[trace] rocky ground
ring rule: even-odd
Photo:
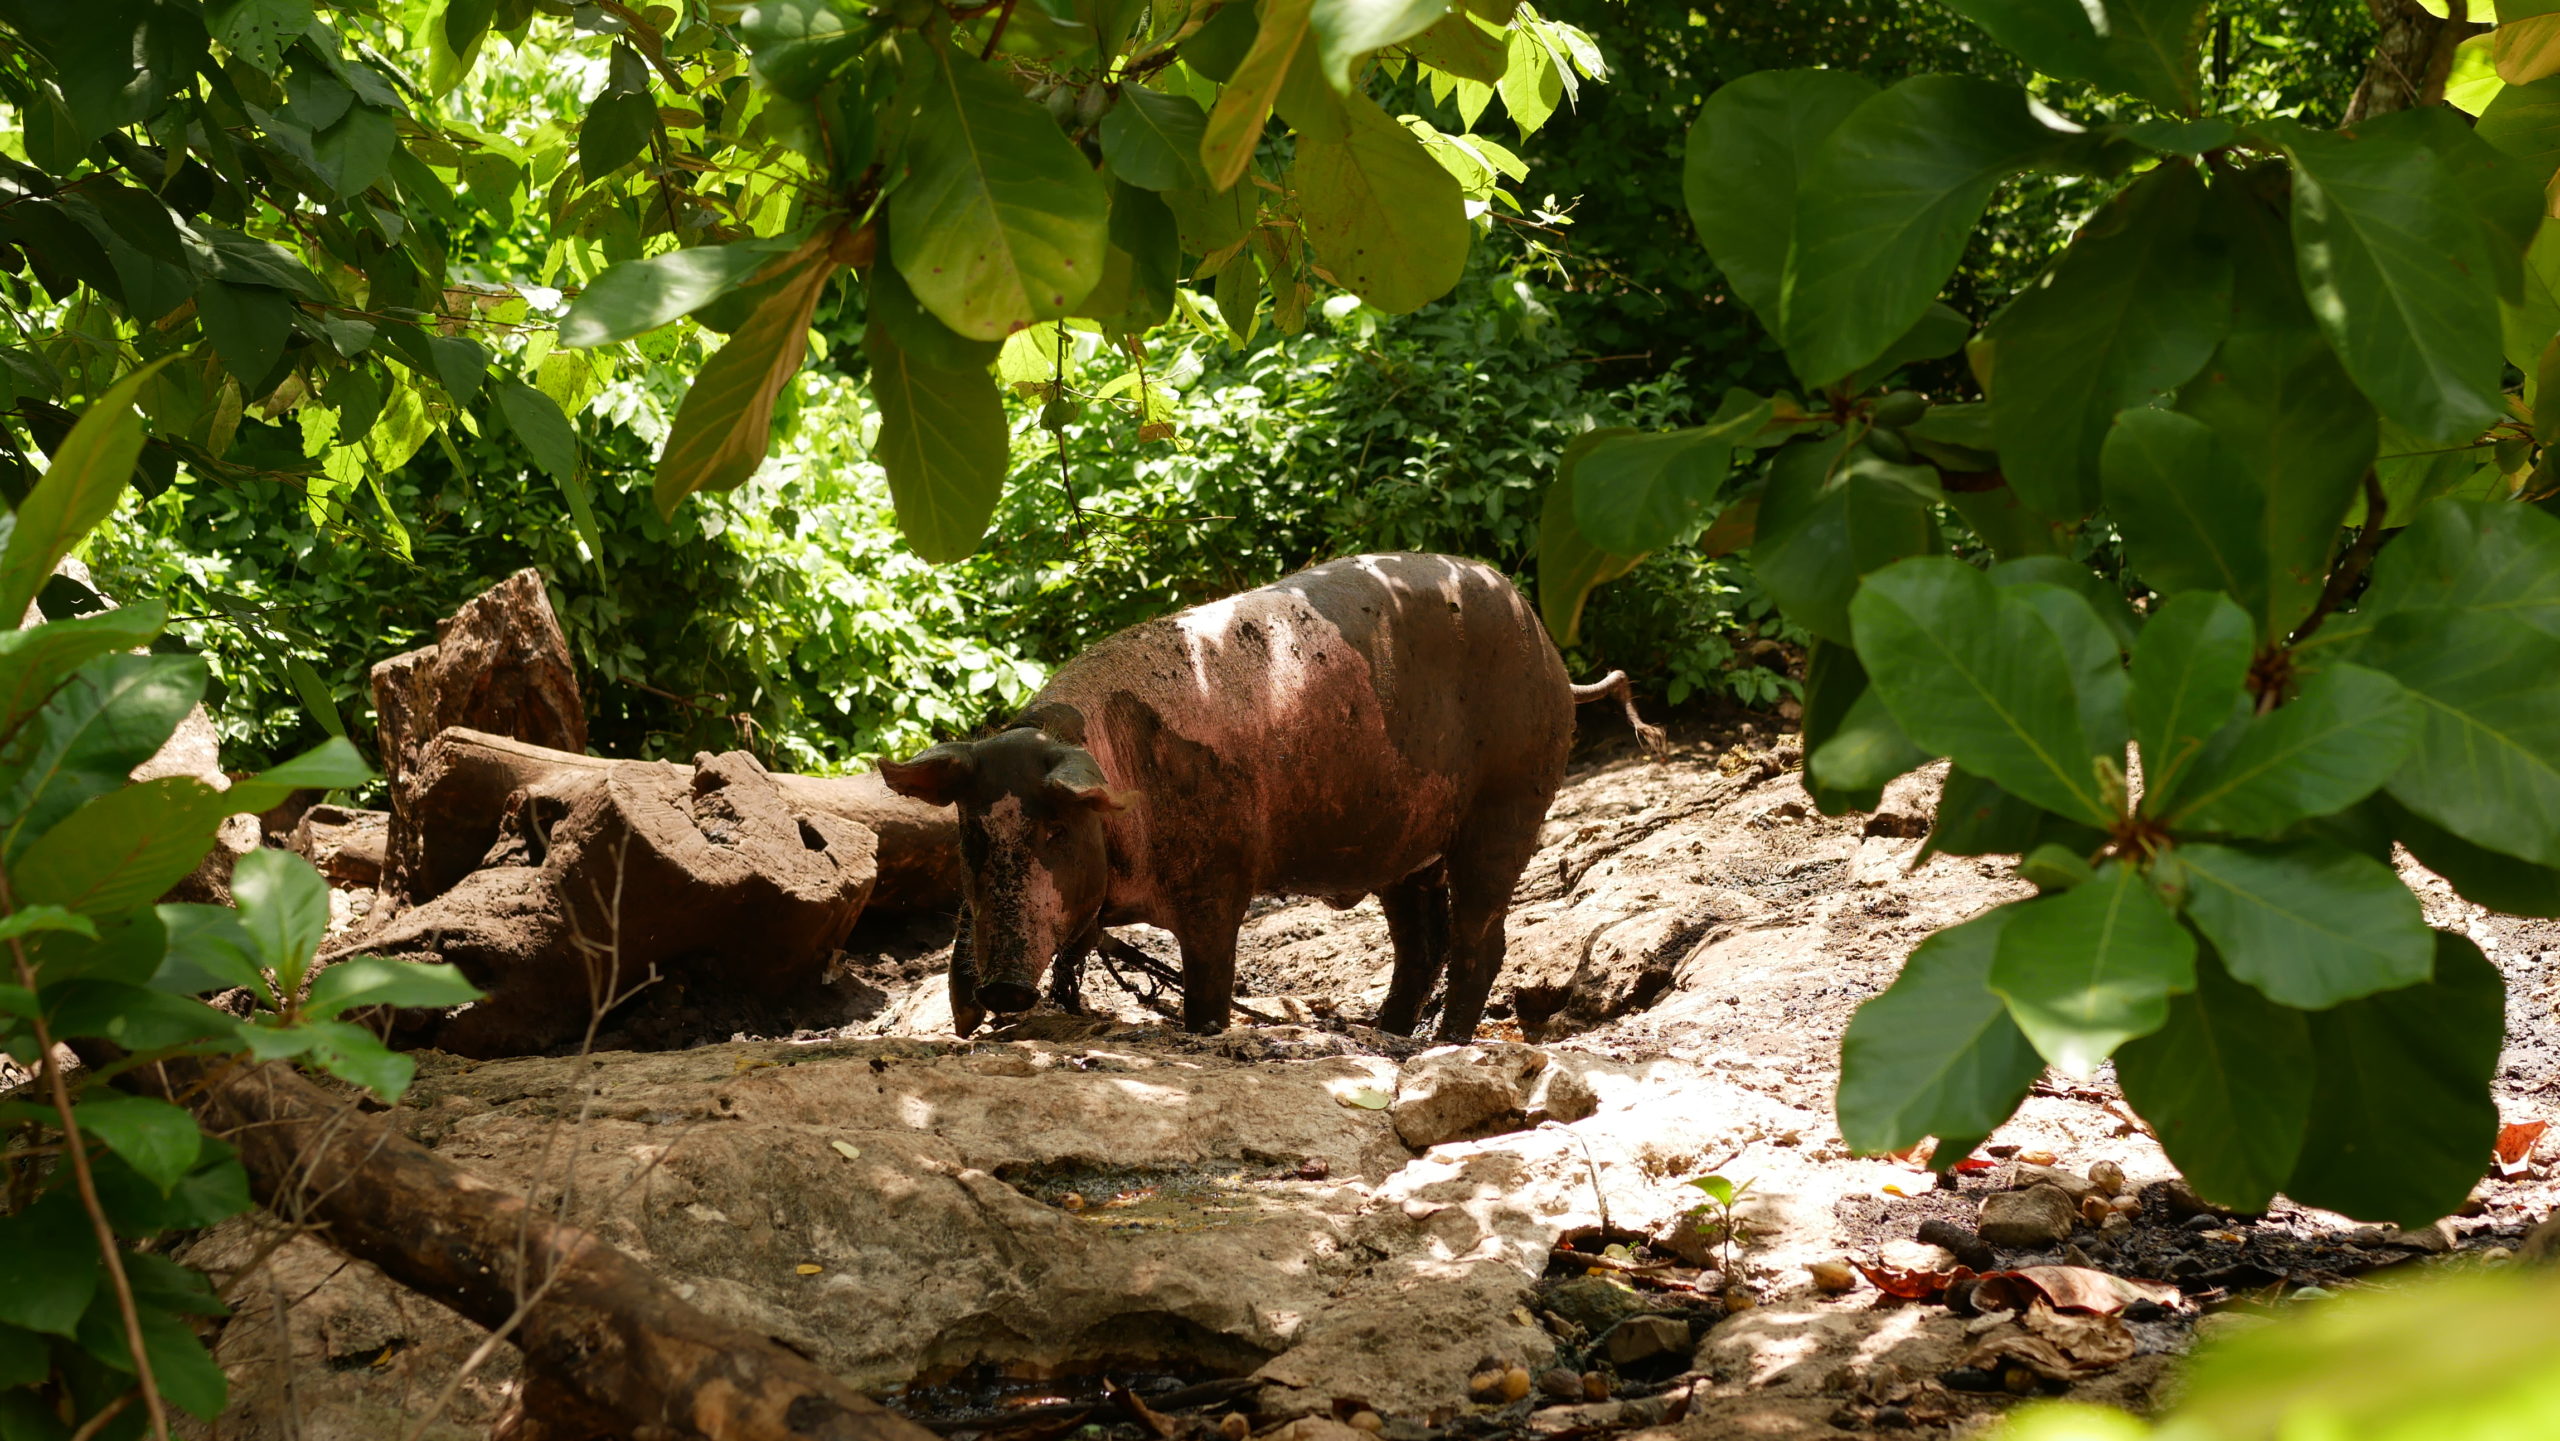
[[[827,1001],[794,1035],[672,1049],[663,1017],[609,1028],[595,1054],[472,1064],[428,1054],[402,1112],[407,1131],[453,1160],[541,1195],[675,1280],[706,1309],[765,1331],[948,1434],[1133,1436],[1287,1434],[1717,1437],[1823,1435],[1839,1428],[1981,1428],[2023,1394],[2059,1390],[2140,1409],[2156,1404],[2193,1339],[2415,1265],[2500,1265],[2554,1201],[2542,1157],[2430,1232],[2390,1234],[2285,1205],[2255,1221],[2200,1211],[2109,1083],[2043,1086],[1950,1189],[1914,1162],[1850,1157],[1829,1113],[1841,1030],[1923,935],[2026,890],[2002,865],[1943,857],[1913,869],[1935,779],[1907,778],[1873,816],[1819,817],[1798,784],[1793,742],[1743,732],[1690,736],[1664,764],[1601,748],[1570,779],[1516,900],[1510,962],[1476,1047],[1436,1051],[1356,1025],[1385,992],[1389,946],[1375,904],[1266,903],[1247,926],[1243,970],[1256,1020],[1207,1039],[1157,1021],[1139,968],[1087,976],[1088,1017],[1038,1012],[1007,1032],[953,1040],[930,927],[857,934]],[[509,1400],[515,1376],[507,1349],[308,1240],[244,1222],[198,1240],[186,1259],[235,1272],[220,1351],[236,1386],[223,1437],[476,1437]],[[2560,926],[2486,918],[2422,876],[2435,923],[2466,926],[2509,976],[2511,1041],[2498,1099],[2507,1122],[2548,1119],[2560,1081],[2550,1009],[2560,982]],[[1996,1286],[1907,1301],[1884,1292],[1958,1260],[1919,1228],[1971,1254],[1987,1201],[1999,1249],[1974,1269],[2029,1269],[2003,1311]],[[1705,1227],[1708,1175],[1739,1188],[1732,1237]]]

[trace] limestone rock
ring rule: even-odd
[[[1983,1240],[1998,1248],[2016,1250],[2038,1250],[2058,1245],[2069,1237],[2078,1215],[2072,1200],[2061,1188],[2039,1183],[2025,1190],[1992,1194],[1982,1204],[1978,1229]]]
[[[1645,1299],[1624,1283],[1603,1275],[1580,1277],[1557,1284],[1545,1294],[1545,1307],[1594,1336],[1606,1332],[1645,1307]]]
[[[1692,1343],[1691,1325],[1686,1321],[1659,1315],[1638,1315],[1621,1322],[1601,1341],[1602,1352],[1612,1364],[1621,1367],[1639,1364],[1676,1351],[1685,1351]]]
[[[1451,1045],[1427,1050],[1405,1065],[1390,1113],[1399,1135],[1417,1152],[1449,1142],[1519,1129],[1530,1124],[1525,1114],[1539,1078],[1549,1065],[1547,1054],[1532,1047],[1499,1043],[1488,1045]]]

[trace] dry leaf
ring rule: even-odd
[[[1977,1304],[1986,1310],[2015,1309],[2041,1303],[2060,1311],[2074,1311],[2111,1316],[2138,1300],[2174,1306],[2184,1295],[2175,1285],[2124,1278],[2088,1267],[2060,1265],[2030,1267],[1984,1274],[1976,1294]]]
[[[848,1160],[858,1160],[862,1154],[859,1148],[848,1142],[841,1140],[831,1142],[832,1149]]]
[[[795,1267],[796,1274],[805,1276],[821,1274],[824,1268],[820,1265],[812,1263],[801,1263]]]
[[[2548,1126],[2542,1122],[2504,1124],[2497,1136],[2494,1149],[2499,1173],[2503,1179],[2515,1179],[2528,1172],[2531,1153],[2535,1143]]]
[[[1926,1271],[1860,1262],[1855,1263],[1859,1272],[1885,1293],[1904,1299],[1929,1299],[1940,1295],[1955,1281],[1972,1278],[1975,1274],[1971,1269],[1960,1266],[1945,1272]]]
[[[778,1063],[766,1058],[741,1055],[736,1058],[734,1072],[740,1074],[757,1069],[775,1067]]]
[[[1341,1093],[1338,1098],[1343,1105],[1372,1110],[1386,1109],[1393,1099],[1379,1088],[1363,1086]]]

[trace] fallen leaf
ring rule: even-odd
[[[2543,1122],[2504,1124],[2497,1136],[2494,1149],[2501,1179],[2515,1179],[2528,1172],[2531,1152],[2535,1143],[2548,1126]]]
[[[735,1059],[734,1072],[742,1074],[756,1069],[775,1067],[778,1063],[766,1058],[741,1055]]]
[[[1893,1183],[1886,1183],[1879,1188],[1883,1194],[1905,1198],[1909,1198],[1911,1193],[1907,1192],[1898,1185]]]
[[[1385,1092],[1375,1087],[1362,1086],[1342,1093],[1337,1097],[1341,1104],[1368,1110],[1384,1110],[1391,1104],[1392,1098]]]
[[[1152,1409],[1132,1391],[1116,1382],[1105,1379],[1106,1396],[1137,1422],[1162,1441],[1171,1441],[1183,1428],[1171,1418]]]
[[[1991,1159],[1979,1157],[1971,1157],[1955,1163],[1951,1169],[1954,1173],[1962,1175],[1977,1174],[1995,1169],[1999,1163]]]
[[[2114,1316],[2066,1316],[2038,1303],[2009,1327],[1986,1336],[1965,1355],[1962,1365],[1995,1370],[2001,1361],[2013,1362],[2047,1379],[2067,1382],[2090,1372],[2107,1369],[2130,1359],[2136,1352],[2136,1340],[2123,1322]]]
[[[1937,1144],[1936,1138],[1925,1138],[1912,1146],[1899,1151],[1883,1153],[1881,1158],[1919,1169],[1926,1169]]]
[[[1928,1271],[1859,1262],[1855,1268],[1883,1292],[1904,1299],[1929,1299],[1940,1295],[1954,1282],[1974,1277],[1975,1273],[1969,1268],[1960,1266],[1945,1272]]]
[[[812,1263],[801,1263],[795,1267],[796,1274],[805,1276],[821,1274],[824,1268],[820,1265]]]
[[[1983,1274],[1975,1302],[1985,1310],[2025,1308],[2041,1302],[2058,1311],[2072,1311],[2111,1316],[2138,1300],[2174,1306],[2184,1295],[2175,1285],[2120,1277],[2089,1267],[2059,1265],[2030,1267]]]
[[[841,1140],[831,1142],[832,1148],[847,1160],[858,1160],[862,1154],[859,1148],[848,1142]]]

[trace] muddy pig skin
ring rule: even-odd
[[[1407,1034],[1444,968],[1443,1038],[1471,1038],[1503,958],[1508,901],[1565,769],[1577,694],[1539,618],[1503,574],[1465,558],[1401,553],[1349,557],[1113,635],[1067,664],[1006,729],[981,739],[942,744],[881,772],[898,792],[958,808],[968,903],[952,972],[954,1014],[964,1035],[989,1011],[1028,1010],[1052,958],[1075,965],[1108,925],[1151,923],[1180,940],[1185,1025],[1204,1033],[1227,1025],[1239,929],[1251,900],[1265,894],[1317,895],[1343,906],[1379,894],[1396,954],[1380,1027]]]

